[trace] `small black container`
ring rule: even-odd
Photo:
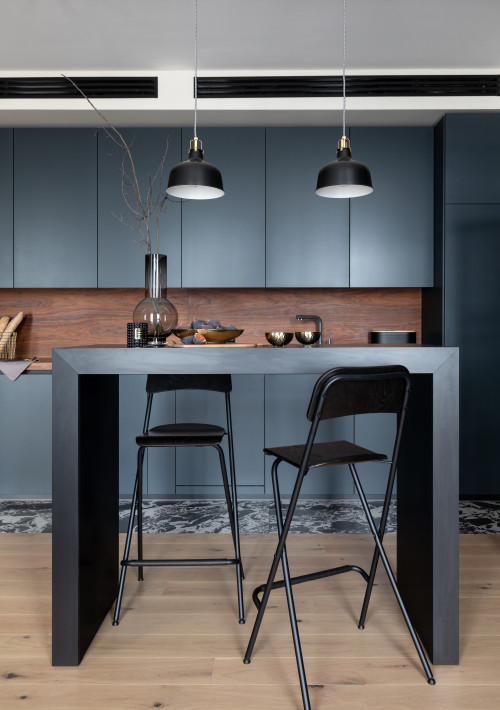
[[[148,325],[144,322],[132,322],[127,324],[127,348],[142,347],[147,347],[148,343]]]
[[[416,343],[416,331],[370,331],[370,339],[371,343],[382,344],[412,344]]]

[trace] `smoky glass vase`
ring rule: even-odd
[[[138,303],[133,313],[133,322],[146,322],[148,326],[148,345],[159,345],[163,343],[177,325],[178,319],[178,313],[173,303],[167,299],[167,255],[153,253],[145,255],[145,298]]]

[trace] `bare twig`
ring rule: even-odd
[[[64,75],[61,75],[70,82],[103,121],[105,125],[100,127],[106,134],[123,152],[120,172],[122,197],[135,223],[135,227],[129,224],[120,216],[113,215],[124,225],[139,232],[141,244],[145,247],[147,252],[151,254],[151,236],[150,219],[155,218],[156,249],[159,253],[159,226],[161,214],[166,211],[166,204],[169,197],[163,189],[163,182],[164,170],[170,142],[170,137],[167,138],[165,149],[153,179],[148,173],[146,187],[141,189],[131,149],[134,142],[127,143],[123,135],[106,117],[95,105],[72,79]],[[170,200],[179,204],[178,200]]]

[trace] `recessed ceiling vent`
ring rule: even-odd
[[[118,98],[122,99],[139,98],[158,98],[158,77],[121,77],[70,77],[89,98]],[[25,78],[12,77],[0,78],[0,98],[23,99],[40,99],[83,98],[76,88],[65,77],[41,77]]]
[[[499,75],[465,75],[435,76],[427,75],[411,76],[354,76],[346,77],[346,95],[352,97],[420,97],[459,96],[499,96]],[[273,98],[342,96],[342,76],[329,77],[325,76],[281,76],[273,77],[198,77],[198,98]]]

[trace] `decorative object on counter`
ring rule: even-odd
[[[290,332],[275,331],[271,332],[266,332],[265,336],[268,342],[274,347],[283,347],[289,344],[293,338],[293,333]]]
[[[243,333],[243,330],[236,328],[232,325],[223,326],[219,320],[215,319],[206,320],[196,317],[192,320],[190,325],[180,325],[173,330],[174,335],[180,338],[182,343],[186,345],[191,344],[202,344],[206,343],[213,344],[219,344],[232,342]]]
[[[106,126],[99,126],[111,140],[123,151],[123,155],[119,172],[121,179],[121,187],[123,200],[130,213],[132,223],[127,222],[121,215],[116,218],[130,229],[138,231],[140,238],[139,242],[145,249],[147,254],[152,253],[152,239],[156,240],[156,252],[160,251],[159,238],[160,234],[159,227],[161,215],[166,212],[168,201],[181,205],[179,201],[170,199],[164,188],[164,170],[169,147],[169,135],[166,139],[165,149],[155,172],[146,175],[142,185],[137,171],[132,153],[131,147],[122,134],[94,104],[73,80],[66,76],[62,75],[69,81],[104,122]]]
[[[15,348],[17,335],[15,331],[24,318],[24,312],[19,312],[12,320],[7,316],[0,317],[0,359],[9,360],[13,360],[15,356]],[[7,352],[9,356],[6,355]]]
[[[374,344],[416,344],[416,331],[370,331],[370,341]]]
[[[133,313],[133,321],[137,323],[146,323],[148,330],[148,345],[153,346],[159,346],[163,344],[167,337],[177,325],[178,315],[176,308],[167,298],[166,278],[167,270],[167,256],[162,254],[153,253],[145,255],[145,298],[138,303]]]
[[[188,160],[180,163],[173,167],[170,173],[167,189],[167,194],[182,199],[214,199],[225,195],[220,171],[212,164],[204,162],[202,143],[197,136],[198,71],[197,43],[198,35],[198,9],[197,0],[195,0],[194,47],[194,137],[190,142]]]
[[[351,153],[350,141],[346,136],[345,118],[346,106],[346,85],[345,81],[346,53],[346,0],[344,0],[343,7],[343,136],[338,142],[337,155],[336,160],[327,164],[320,170],[317,181],[316,194],[323,197],[334,198],[352,198],[366,195],[373,192],[373,188],[369,169],[362,163],[352,160]]]
[[[17,335],[16,331],[11,333],[2,335],[0,342],[0,360],[10,361],[15,359],[16,343]]]
[[[318,342],[319,340],[319,345],[322,345],[322,332],[323,328],[322,323],[322,319],[317,315],[311,314],[313,315],[307,315],[297,314],[296,319],[300,321],[307,320],[315,320],[317,323],[317,328],[319,335]]]
[[[148,344],[148,327],[146,322],[132,322],[127,324],[127,348],[142,347],[146,347]]]
[[[19,312],[12,320],[7,316],[0,317],[0,372],[2,372],[12,381],[16,380],[30,365],[33,361],[39,361],[36,357],[25,360],[15,360],[17,334],[16,329],[22,321],[24,317],[24,312]]]
[[[301,331],[299,332],[295,332],[295,337],[297,341],[306,347],[310,347],[319,341],[321,333],[318,331]]]

